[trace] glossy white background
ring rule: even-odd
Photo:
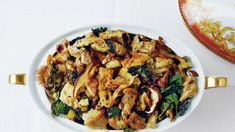
[[[165,132],[184,132],[188,131],[193,132],[206,132],[210,131],[217,132],[233,132],[235,129],[235,76],[235,65],[224,60],[211,52],[198,43],[185,27],[178,10],[178,5],[176,0],[111,0],[58,0],[0,0],[0,58],[1,62],[0,73],[0,111],[1,115],[0,122],[0,131],[3,132],[42,132],[40,131],[49,132],[53,131],[62,132],[73,132],[66,128],[60,126],[48,119],[39,111],[29,95],[29,91],[23,86],[7,85],[7,77],[9,73],[26,72],[35,54],[41,48],[52,39],[64,33],[77,28],[92,24],[109,23],[119,23],[130,24],[149,28],[153,28],[159,31],[171,34],[186,44],[195,52],[202,64],[206,75],[221,75],[229,77],[229,87],[226,89],[213,89],[205,91],[204,97],[196,110],[192,113],[190,117],[177,126]]]

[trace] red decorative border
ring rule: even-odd
[[[195,24],[191,25],[190,26],[189,21],[186,16],[183,10],[183,8],[187,2],[187,0],[179,0],[178,3],[179,1],[178,5],[179,3],[179,9],[182,17],[184,21],[186,26],[188,29],[196,39],[200,42],[206,47],[218,55],[231,62],[235,64],[235,56],[233,56],[227,51],[222,49],[209,38],[204,34],[200,31],[199,27]]]

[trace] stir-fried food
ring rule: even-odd
[[[37,78],[40,85],[45,88],[46,93],[52,102],[51,107],[52,116],[66,115],[65,117],[78,123],[86,125],[88,127],[96,129],[112,129],[125,130],[151,128],[156,128],[158,123],[167,118],[173,121],[178,117],[184,115],[190,105],[192,98],[197,94],[197,72],[192,70],[190,58],[178,56],[175,52],[165,45],[163,38],[154,39],[138,34],[129,33],[122,30],[110,30],[102,27],[93,30],[89,33],[81,37],[78,37],[70,41],[65,39],[59,43],[54,54],[48,56],[46,65],[41,66],[37,72]]]

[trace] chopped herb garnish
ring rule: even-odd
[[[59,116],[61,114],[67,114],[70,109],[70,107],[65,104],[60,100],[55,101],[53,104],[52,102],[51,108],[51,112],[53,116]]]
[[[120,115],[121,113],[121,109],[118,108],[120,107],[114,106],[110,108],[108,112],[109,119],[110,118],[111,118],[116,115]]]
[[[125,128],[124,127],[124,132],[133,132],[136,131],[128,126]]]

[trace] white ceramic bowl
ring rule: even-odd
[[[198,79],[198,93],[193,99],[191,106],[186,113],[182,116],[178,118],[173,122],[171,122],[167,119],[158,123],[158,128],[154,129],[144,129],[139,131],[151,131],[160,132],[164,130],[168,129],[180,123],[191,114],[198,105],[202,97],[204,91],[205,85],[205,77],[204,72],[200,63],[198,59],[192,51],[184,44],[180,41],[174,37],[163,33],[161,33],[152,29],[148,29],[139,27],[123,25],[107,24],[101,25],[95,25],[82,28],[75,30],[58,37],[50,42],[38,52],[33,61],[27,74],[26,78],[27,86],[31,95],[32,99],[36,105],[42,112],[44,114],[49,118],[53,120],[59,124],[57,125],[61,125],[76,131],[102,131],[98,130],[90,129],[83,125],[81,125],[65,118],[57,117],[58,118],[53,118],[50,112],[50,107],[51,105],[45,93],[44,88],[38,85],[36,78],[36,71],[41,65],[46,63],[46,58],[49,53],[53,54],[56,46],[61,40],[65,38],[71,40],[77,36],[81,36],[91,31],[92,28],[101,27],[107,27],[110,29],[120,29],[125,30],[128,32],[137,33],[145,35],[152,38],[157,38],[161,36],[165,39],[166,45],[173,49],[178,55],[183,56],[189,56],[193,64],[193,69],[199,74]],[[10,75],[10,83],[15,81],[15,76],[11,77]],[[119,131],[117,130],[109,130],[112,131]],[[226,79],[222,80],[226,82]]]

